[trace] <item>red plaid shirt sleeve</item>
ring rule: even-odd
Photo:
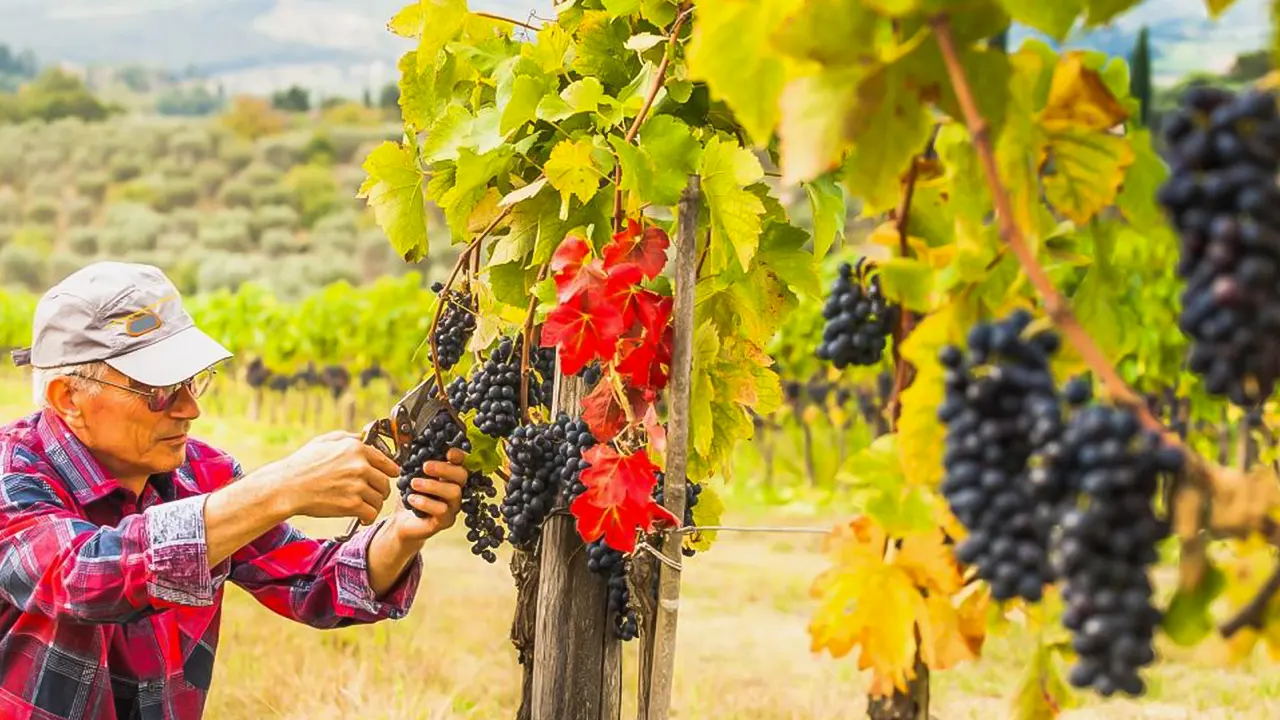
[[[6,473],[0,486],[0,597],[28,613],[92,623],[128,622],[173,605],[206,606],[213,602],[214,585],[204,548],[203,497],[192,497],[156,506],[126,518],[114,527],[98,527],[67,508],[74,506],[46,476],[37,472]]]
[[[214,577],[225,576],[233,583],[246,590],[267,608],[284,617],[318,628],[332,628],[404,617],[410,609],[421,578],[422,560],[417,555],[395,585],[379,599],[369,582],[368,556],[371,540],[387,524],[385,519],[357,533],[345,543],[308,537],[292,524],[282,522],[239,550],[213,570]],[[237,463],[231,473],[236,480],[243,474]]]

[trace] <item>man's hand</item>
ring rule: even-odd
[[[361,442],[358,433],[335,431],[315,438],[293,453],[273,464],[274,491],[286,514],[314,517],[357,517],[365,525],[373,523],[377,518],[399,472],[399,466],[379,450]]]
[[[453,525],[459,512],[462,492],[470,473],[462,466],[467,454],[457,449],[451,449],[448,454],[448,462],[428,461],[423,464],[422,477],[413,478],[411,486],[414,492],[408,496],[408,503],[427,516],[420,518],[411,511],[402,507],[398,509],[393,525],[398,538],[407,543],[420,543]]]

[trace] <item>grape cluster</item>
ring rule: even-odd
[[[585,464],[581,458],[582,451],[596,441],[583,421],[572,419],[562,412],[554,423],[519,426],[507,440],[507,455],[510,460],[510,474],[501,511],[508,528],[508,538],[514,546],[527,550],[539,536],[543,521],[559,499],[580,483],[578,477]]]
[[[541,405],[549,409],[552,405],[556,376],[556,347],[544,347],[531,352],[530,365],[536,374],[531,376],[529,381],[530,393],[530,404]]]
[[[939,356],[945,369],[945,397],[937,416],[947,427],[941,490],[953,513],[971,534],[955,548],[958,560],[977,567],[979,577],[990,582],[993,597],[1001,601],[1019,596],[1035,603],[1042,597],[1043,586],[1053,578],[1047,554],[1052,516],[1050,507],[1036,503],[1027,479],[1036,451],[1055,440],[1062,431],[1063,421],[1049,362],[1061,343],[1058,334],[1045,330],[1026,340],[1021,337],[1031,322],[1031,314],[1020,309],[1001,321],[974,325],[967,338],[968,354],[955,345],[944,347]]]
[[[1239,95],[1223,89],[1200,86],[1189,89],[1164,128],[1172,173],[1156,195],[1181,237],[1181,252],[1177,272],[1185,281],[1179,327],[1192,340],[1187,367],[1203,378],[1207,392],[1243,406],[1258,404],[1271,396],[1280,372],[1280,195],[1274,180],[1280,167],[1280,121],[1275,94],[1251,90]]]
[[[630,592],[627,582],[627,563],[625,554],[610,547],[601,538],[586,545],[587,564],[590,571],[603,576],[606,580],[608,591],[608,613],[613,622],[613,629],[617,637],[625,642],[634,639],[638,636],[638,616],[630,604]]]
[[[684,516],[682,520],[682,526],[687,528],[696,526],[694,519],[693,510],[697,503],[702,490],[702,484],[686,479],[686,488]],[[655,501],[660,505],[664,503],[663,485],[665,481],[665,476],[664,472],[658,472],[656,484],[652,493]],[[697,552],[691,548],[682,547],[683,556],[691,557]]]
[[[848,263],[843,263],[823,310],[825,322],[822,341],[817,350],[818,357],[842,369],[850,365],[868,366],[876,364],[882,359],[888,337],[898,320],[899,307],[888,302],[882,293],[878,275],[866,276],[866,258],[858,261],[856,269]]]
[[[1183,457],[1176,449],[1164,446],[1159,433],[1142,430],[1136,416],[1128,409],[1098,404],[1082,407],[1070,420],[1053,463],[1063,485],[1078,489],[1082,502],[1064,512],[1053,559],[1063,580],[1064,626],[1073,632],[1073,647],[1079,657],[1068,678],[1076,688],[1092,687],[1105,697],[1120,691],[1134,696],[1143,694],[1144,684],[1137,671],[1155,660],[1152,640],[1162,614],[1152,603],[1152,586],[1146,569],[1158,559],[1156,544],[1170,533],[1166,522],[1158,518],[1152,506],[1161,475],[1180,471]],[[1076,406],[1088,401],[1087,391],[1079,390],[1071,399]]]
[[[473,372],[466,387],[466,393],[458,409],[462,411],[478,410],[474,424],[480,432],[495,438],[507,437],[518,426],[520,418],[520,358],[517,344],[511,337],[503,337],[482,366]]]
[[[577,374],[583,381],[588,389],[593,387],[602,379],[603,371],[600,361],[596,360],[584,366]]]
[[[426,515],[408,503],[409,494],[418,494],[410,485],[413,478],[421,476],[424,462],[445,460],[449,449],[457,448],[469,453],[471,446],[465,434],[449,414],[443,412],[434,416],[427,425],[412,442],[408,458],[402,465],[397,485],[403,506],[422,518]],[[497,522],[498,508],[485,500],[497,496],[491,480],[482,474],[472,473],[463,489],[461,507],[465,524],[469,528],[468,539],[472,544],[472,552],[491,563],[497,561],[493,550],[500,546],[504,535],[503,529]]]
[[[445,305],[435,330],[434,340],[438,354],[437,361],[441,370],[449,370],[460,360],[476,327],[475,303],[469,293],[452,290],[445,292],[443,283],[437,282],[432,285],[432,290]]]

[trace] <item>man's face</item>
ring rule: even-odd
[[[80,439],[119,480],[130,476],[141,477],[174,470],[186,460],[187,433],[193,421],[201,415],[198,402],[185,387],[180,391],[172,406],[166,411],[154,412],[149,409],[147,397],[104,383],[89,382],[99,385],[96,396],[81,392],[75,393],[80,416],[69,421]],[[151,388],[134,381],[110,367],[105,378],[107,382],[132,387],[145,392]]]

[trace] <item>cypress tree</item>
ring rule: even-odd
[[[1151,81],[1151,61],[1148,30],[1145,25],[1139,32],[1130,62],[1131,69],[1130,84],[1130,94],[1140,102],[1139,116],[1140,121],[1143,126],[1148,126],[1152,92]]]

